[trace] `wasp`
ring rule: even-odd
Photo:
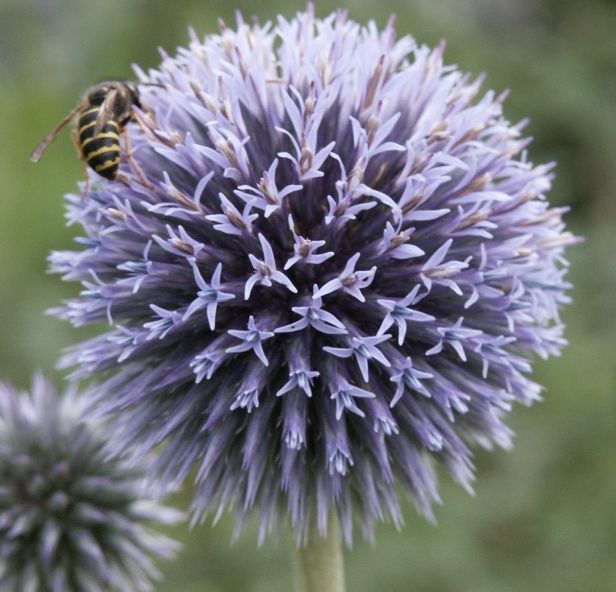
[[[118,175],[118,168],[120,161],[120,136],[125,130],[125,126],[134,117],[133,106],[141,108],[137,84],[128,81],[110,80],[93,85],[86,91],[83,101],[73,108],[67,116],[49,133],[30,155],[31,161],[38,162],[47,148],[64,128],[77,116],[78,122],[72,136],[81,160],[99,175],[110,180],[115,180]],[[143,175],[131,157],[127,134],[125,134],[126,153],[129,160],[142,179]],[[148,85],[161,86],[150,82]]]

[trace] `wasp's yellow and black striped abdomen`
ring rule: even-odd
[[[134,116],[133,107],[141,108],[137,85],[131,81],[109,80],[97,84],[89,88],[80,104],[75,106],[59,124],[46,136],[32,152],[30,158],[35,162],[39,161],[44,152],[57,136],[74,118],[78,119],[75,141],[82,160],[99,175],[112,181],[120,177],[119,168],[121,157],[121,148],[120,135],[126,132],[126,127]],[[136,165],[130,154],[128,135],[126,133],[123,143],[126,150],[125,156],[135,170]],[[87,177],[84,195],[87,195],[88,179]],[[155,83],[143,83],[155,86],[163,86]],[[141,177],[141,173],[137,169],[137,175]]]
[[[115,180],[120,162],[120,148],[119,125],[115,120],[111,119],[106,122],[99,133],[95,133],[96,123],[101,105],[93,105],[81,113],[78,124],[79,144],[84,158],[89,166],[100,175],[111,180]]]

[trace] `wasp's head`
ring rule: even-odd
[[[127,82],[123,83],[124,89],[133,104],[141,108],[140,102],[139,91],[136,83],[130,81]]]
[[[108,80],[99,83],[91,87],[88,91],[86,97],[90,104],[95,105],[103,103],[110,93],[114,91],[121,97],[120,102],[124,105],[135,105],[140,106],[139,99],[139,94],[137,86],[134,82],[119,80]]]

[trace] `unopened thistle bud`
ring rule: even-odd
[[[131,592],[152,590],[151,582],[160,576],[153,560],[172,557],[177,549],[176,543],[154,531],[152,526],[176,523],[182,514],[157,503],[144,487],[144,463],[138,467],[106,452],[106,435],[100,428],[86,422],[83,416],[83,399],[71,391],[60,398],[48,381],[37,375],[33,382],[32,393],[20,393],[7,384],[0,383],[0,589],[5,592]]]

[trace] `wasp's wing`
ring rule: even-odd
[[[112,119],[115,113],[118,99],[121,91],[116,88],[111,90],[107,93],[98,113],[94,130],[95,135],[99,134],[107,123]]]
[[[34,162],[38,162],[47,148],[53,141],[56,137],[77,114],[79,112],[86,107],[89,102],[84,101],[76,106],[41,142],[30,155],[30,160]]]

